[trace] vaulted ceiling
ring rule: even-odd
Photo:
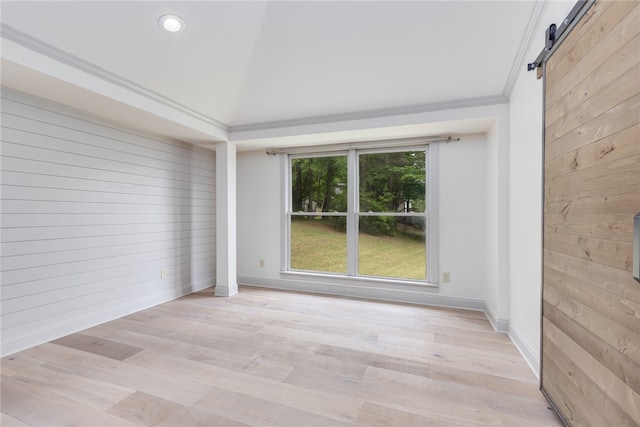
[[[3,1],[1,5],[3,85],[35,94],[118,121],[154,129],[185,140],[220,140],[234,130],[274,128],[285,123],[312,123],[351,117],[382,116],[400,111],[418,111],[451,105],[478,105],[506,101],[534,20],[538,18],[541,1],[178,1],[172,2],[86,1],[62,2]],[[166,12],[181,15],[187,26],[176,35],[161,31],[157,19]],[[187,120],[159,120],[168,114],[145,104],[145,99],[187,116],[200,124],[190,126]]]

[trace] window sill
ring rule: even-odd
[[[364,288],[374,288],[399,290],[432,292],[439,290],[439,285],[422,281],[388,278],[366,277],[356,277],[337,274],[331,274],[300,271],[280,271],[281,277],[294,278],[305,281],[323,282],[329,285],[345,285],[360,286]]]

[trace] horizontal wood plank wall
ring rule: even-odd
[[[542,370],[541,385],[570,425],[577,426],[639,426],[640,421],[640,285],[632,277],[632,227],[634,214],[640,211],[640,1],[602,1],[595,4],[552,55],[546,65],[545,121],[544,258]]]
[[[174,298],[212,285],[215,281],[215,152],[185,143],[147,136],[102,121],[56,104],[2,88],[1,196],[1,309],[2,353],[7,354]],[[161,268],[167,268],[168,277],[161,278]]]

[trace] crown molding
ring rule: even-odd
[[[229,126],[229,133],[247,132],[314,125],[361,120],[426,113],[439,111],[478,107],[501,104],[507,103],[507,99],[502,96],[489,96],[436,103],[422,104],[396,108],[371,110],[331,115],[318,116],[287,120],[284,120]]]
[[[537,34],[537,30],[543,15],[547,8],[548,4],[548,0],[537,0],[535,3],[518,50],[516,54],[508,77],[502,93],[503,97],[508,100],[510,97],[514,87],[521,72],[524,68],[526,63],[526,56],[531,45],[534,39]]]
[[[235,133],[270,130],[275,129],[373,119],[397,116],[403,116],[449,110],[488,106],[507,103],[509,98],[504,93],[509,93],[518,74],[519,65],[524,59],[528,47],[534,35],[537,24],[546,5],[546,1],[538,0],[535,7],[524,38],[522,42],[507,85],[502,95],[471,98],[442,102],[420,104],[394,108],[367,110],[329,115],[306,117],[294,119],[242,124],[238,125],[229,125],[199,112],[147,88],[40,40],[4,23],[0,23],[0,33],[3,38],[42,55],[139,95],[222,130],[228,134]]]
[[[18,30],[4,23],[0,23],[0,33],[3,39],[9,40],[25,48],[40,54],[71,67],[113,84],[151,100],[178,111],[202,122],[228,132],[229,126],[222,122],[201,113],[158,93],[89,62]]]

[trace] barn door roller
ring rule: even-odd
[[[527,63],[527,70],[530,71],[538,69],[538,73],[537,77],[541,78],[541,64],[546,61],[553,49],[564,37],[568,32],[590,8],[594,4],[596,0],[579,0],[562,23],[559,28],[555,24],[551,24],[546,31],[545,38],[545,46],[536,59],[531,63]]]

